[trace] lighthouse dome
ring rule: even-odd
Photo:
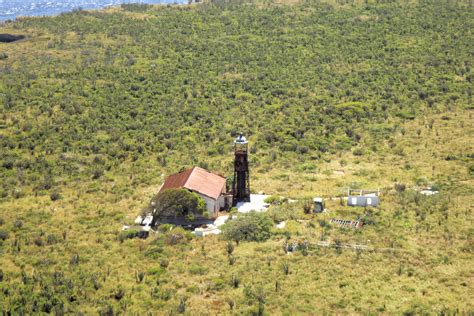
[[[235,139],[235,143],[238,144],[245,144],[247,143],[247,139],[244,137],[242,133]]]

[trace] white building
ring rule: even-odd
[[[226,194],[226,179],[222,176],[211,173],[199,167],[195,167],[176,174],[170,175],[166,180],[160,189],[159,193],[167,189],[176,188],[184,188],[196,193],[205,201],[210,218],[216,218],[220,210],[232,204],[231,195]]]

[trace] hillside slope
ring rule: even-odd
[[[175,314],[180,311],[191,315],[264,313],[272,315],[342,313],[469,313],[473,311],[473,248],[472,215],[474,200],[474,121],[472,117],[472,33],[474,17],[467,3],[402,2],[386,4],[346,5],[305,1],[292,6],[214,4],[157,7],[127,4],[120,9],[94,12],[81,11],[56,17],[28,18],[4,25],[1,32],[27,35],[27,40],[0,45],[0,113],[0,311],[22,312]],[[195,164],[229,176],[232,164],[231,141],[240,130],[249,136],[251,151],[251,190],[290,197],[299,201],[272,206],[268,213],[275,222],[286,220],[286,228],[273,230],[271,239],[261,243],[241,242],[230,257],[226,252],[228,242],[217,236],[188,240],[186,232],[162,232],[146,240],[124,239],[119,233],[122,225],[130,223],[158,189],[165,175]],[[303,204],[313,196],[336,197],[347,187],[382,189],[381,209],[347,208],[337,199],[328,202],[326,214],[303,214]],[[352,219],[363,217],[368,224],[361,230],[347,230],[328,223],[331,217]],[[322,240],[337,244],[364,244],[375,250],[362,251],[314,246]],[[308,242],[309,249],[285,255],[284,242]],[[422,197],[416,190],[433,185],[441,192],[433,197]]]

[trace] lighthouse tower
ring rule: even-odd
[[[232,187],[233,201],[234,206],[239,202],[250,202],[250,189],[249,176],[248,153],[248,143],[245,137],[241,134],[234,140],[234,152],[235,156],[234,165],[234,174]]]

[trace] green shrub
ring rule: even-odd
[[[267,240],[271,235],[271,230],[273,226],[273,223],[270,217],[265,213],[258,213],[253,211],[253,212],[240,215],[237,219],[229,221],[221,227],[225,239],[235,241],[238,243],[243,240],[246,241],[256,241],[258,242]]]
[[[356,156],[360,156],[364,155],[364,150],[361,148],[357,148],[353,151],[353,155]]]
[[[51,201],[56,201],[62,198],[62,197],[58,192],[55,192],[51,193],[50,197]]]
[[[166,301],[170,300],[173,296],[175,292],[173,289],[169,288],[163,288],[158,291],[158,296],[161,300]]]
[[[198,294],[200,293],[200,291],[199,287],[195,285],[191,285],[186,288],[186,291],[187,293]]]
[[[301,229],[301,224],[294,220],[288,220],[284,228],[280,230],[279,231],[289,236],[296,235],[298,234]]]
[[[398,112],[397,111],[396,116],[397,116],[403,119],[407,120],[411,120],[415,119],[416,116],[414,115],[416,114],[411,111],[407,110],[402,110]]]
[[[7,232],[5,231],[0,231],[0,240],[5,241],[8,237],[9,236]]]
[[[199,264],[194,263],[189,266],[188,271],[192,274],[199,275],[203,275],[207,274],[208,270],[208,269],[203,266]]]
[[[41,237],[38,237],[34,239],[34,244],[39,247],[43,246],[43,239],[42,241]]]
[[[231,284],[233,288],[238,288],[240,284],[240,279],[237,275],[233,274],[231,280]]]
[[[122,231],[119,233],[117,239],[121,242],[125,241],[127,239],[132,239],[138,237],[140,231],[132,229],[130,230]]]
[[[121,4],[120,7],[125,10],[127,11],[134,12],[144,12],[154,7],[152,5],[141,3],[128,3],[126,4]]]
[[[71,265],[78,265],[80,260],[79,257],[79,256],[80,255],[76,254],[72,256],[70,262]]]
[[[25,196],[25,193],[20,189],[15,189],[12,194],[12,195],[15,199],[19,199]]]
[[[307,201],[305,202],[304,202],[303,206],[303,210],[305,214],[310,214],[312,209],[313,205],[311,201]]]
[[[289,264],[285,262],[282,267],[284,274],[287,275],[290,273]]]
[[[396,183],[394,186],[395,190],[399,193],[404,192],[406,189],[406,185],[402,183]]]
[[[165,244],[170,245],[185,244],[189,242],[193,237],[192,233],[186,230],[181,227],[177,227],[172,230],[165,233],[164,236],[164,240]]]
[[[162,258],[160,261],[160,266],[164,269],[165,269],[169,266],[169,262],[166,258]]]
[[[277,206],[275,207],[271,207],[267,212],[268,216],[276,223],[280,223],[280,222],[288,220],[291,216],[291,211],[285,206]]]
[[[228,255],[231,255],[233,253],[234,249],[234,245],[232,243],[228,242],[226,245],[226,251]]]
[[[148,270],[148,274],[156,277],[160,277],[162,275],[166,273],[166,271],[163,267],[159,266],[156,266]]]
[[[114,298],[118,301],[119,301],[124,297],[125,293],[124,289],[120,287],[114,292]]]
[[[145,275],[145,272],[141,271],[136,271],[136,276],[135,274],[136,280],[137,283],[141,283],[144,279]]]
[[[474,173],[474,164],[470,164],[472,165],[469,165],[468,170],[470,175],[473,175]]]
[[[212,279],[212,289],[216,291],[219,291],[225,288],[225,282],[222,278],[218,277]]]
[[[186,310],[186,298],[181,298],[180,301],[178,308],[178,313],[180,314],[184,314]]]
[[[57,243],[58,241],[59,243],[59,237],[57,235],[53,234],[49,234],[46,239],[46,243],[49,245],[52,245]]]
[[[165,233],[173,229],[174,227],[174,225],[170,224],[160,224],[157,229],[160,232]]]
[[[264,202],[270,204],[274,205],[278,205],[281,204],[282,200],[283,199],[279,196],[275,195],[268,196],[270,197],[265,198]]]
[[[23,222],[20,220],[18,219],[14,221],[13,226],[15,229],[19,229],[23,227]]]
[[[161,257],[165,254],[165,248],[162,246],[164,245],[153,245],[146,250],[144,254],[147,258],[153,259],[157,259]]]
[[[99,316],[111,316],[115,315],[114,310],[112,306],[108,304],[108,305],[104,307],[99,310]]]
[[[98,179],[102,177],[104,173],[104,170],[100,169],[94,169],[92,172],[92,179],[94,180]]]

